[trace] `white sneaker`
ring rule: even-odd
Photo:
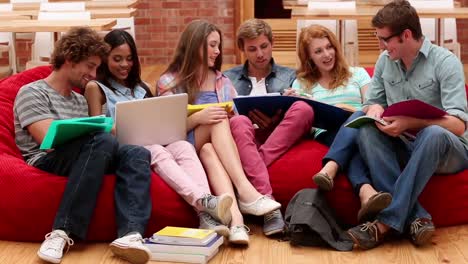
[[[209,214],[214,218],[220,222],[225,225],[229,225],[232,217],[230,209],[234,198],[227,194],[223,194],[219,196],[215,196],[210,194],[208,194],[201,198],[201,203],[203,207],[202,211],[203,211]]]
[[[151,256],[151,252],[148,248],[143,245],[143,240],[142,236],[138,233],[133,233],[122,237],[115,240],[110,244],[110,248],[114,255],[121,258],[126,260],[134,264],[143,264],[148,262]]]
[[[259,216],[261,216],[280,208],[281,204],[270,198],[266,196],[261,196],[255,201],[251,203],[247,204],[238,201],[239,208],[242,214],[249,214]]]
[[[239,225],[241,226],[233,226],[230,228],[229,241],[231,243],[235,244],[248,245],[249,241],[249,234],[250,230],[247,226],[243,225]]]
[[[54,230],[45,236],[45,239],[37,253],[38,257],[43,260],[52,263],[60,263],[63,256],[63,252],[65,245],[68,245],[67,249],[74,244],[74,241],[70,238],[68,236],[63,230]]]

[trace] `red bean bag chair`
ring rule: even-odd
[[[23,159],[15,143],[13,120],[13,103],[18,90],[24,85],[47,76],[51,71],[50,66],[41,66],[9,77],[0,81],[0,240],[29,241],[42,241],[46,233],[50,232],[65,186],[67,178],[47,173],[26,164]],[[284,210],[295,193],[304,188],[315,188],[311,178],[321,168],[321,160],[328,148],[312,140],[304,140],[295,146],[278,160],[270,166],[269,171],[275,198],[282,203]],[[468,169],[455,175],[434,176],[428,184],[420,199],[423,205],[433,216],[436,226],[444,226],[468,223]],[[151,192],[153,208],[146,236],[168,225],[197,227],[198,219],[193,209],[157,175],[152,174]],[[116,236],[116,229],[113,198],[114,176],[108,175],[104,181],[88,234],[88,239],[94,241],[112,241]],[[346,224],[356,224],[356,217],[359,206],[359,199],[353,194],[351,186],[345,175],[341,175],[336,179],[334,189],[326,195],[330,203],[335,210],[339,219]]]
[[[51,231],[54,218],[64,190],[67,178],[47,173],[26,164],[21,155],[15,143],[13,119],[13,103],[18,90],[24,85],[47,76],[51,73],[51,66],[40,66],[9,77],[0,81],[0,213],[0,240],[31,241],[42,241],[47,233]],[[198,220],[193,209],[157,175],[153,173],[151,182],[152,210],[151,218],[148,224],[147,231],[148,235],[168,225],[185,226],[197,226]],[[110,241],[116,238],[115,207],[114,209],[113,192],[116,177],[109,175],[104,180],[102,188],[88,233],[88,239],[95,241]]]

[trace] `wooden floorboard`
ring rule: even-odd
[[[291,247],[289,243],[267,238],[261,233],[261,227],[256,224],[250,224],[252,230],[250,247],[246,248],[224,245],[221,250],[209,264],[229,264],[238,263],[267,264],[271,263],[278,264],[289,263],[300,264],[321,263],[372,264],[376,263],[380,264],[393,263],[405,264],[422,263],[426,264],[437,263],[468,263],[468,225],[437,229],[431,244],[422,248],[416,248],[409,241],[404,239],[390,242],[372,250],[367,251],[355,250],[351,252],[339,252],[327,248],[305,247]],[[114,264],[126,262],[112,256],[106,243],[86,243],[82,242],[72,247],[63,259],[62,264]],[[0,241],[0,263],[5,264],[28,263],[43,263],[36,256],[40,243],[28,243]],[[165,263],[163,262],[150,262],[154,263]]]

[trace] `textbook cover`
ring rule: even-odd
[[[233,109],[233,102],[223,102],[219,103],[215,103],[201,104],[196,105],[188,104],[187,109],[187,116],[189,116],[208,107],[213,106],[217,106],[224,107],[227,112],[231,112]]]
[[[217,237],[216,232],[213,230],[192,228],[178,227],[168,226],[153,234],[153,236],[149,239],[151,242],[164,244],[185,245],[195,245],[204,246]]]
[[[446,111],[433,106],[420,100],[412,99],[413,100],[402,101],[391,105],[386,108],[382,116],[382,117],[397,116],[407,116],[422,119],[432,119],[439,118],[447,114]]]
[[[310,99],[299,97],[278,95],[274,96],[264,95],[266,96],[254,96],[238,97],[234,98],[234,104],[239,114],[244,115],[248,115],[249,112],[256,109],[268,116],[272,116],[276,113],[278,109],[282,109],[284,114],[295,101],[302,101],[308,103],[313,108],[314,114],[314,121],[313,126],[317,128],[328,129],[338,129],[349,117],[352,113],[335,106]]]
[[[41,150],[51,149],[57,146],[79,137],[95,132],[103,131],[104,132],[111,132],[113,124],[113,120],[111,117],[99,116],[94,116],[92,117],[77,118],[58,120],[54,120],[49,127],[47,132],[40,146]]]
[[[382,117],[399,116],[407,116],[422,119],[432,119],[439,118],[447,114],[445,111],[424,102],[416,99],[411,99],[413,100],[402,101],[391,105],[384,110]],[[346,127],[354,128],[358,128],[365,124],[376,121],[384,125],[388,125],[383,119],[367,116],[361,116],[345,124]]]

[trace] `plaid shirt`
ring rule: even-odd
[[[218,102],[222,102],[231,101],[238,95],[232,83],[229,78],[228,78],[219,71],[216,71],[216,76],[215,91],[218,98]],[[157,91],[160,96],[173,94],[174,93],[182,93],[181,89],[177,88],[173,89],[174,87],[176,75],[175,73],[167,73],[162,75],[157,83]]]

